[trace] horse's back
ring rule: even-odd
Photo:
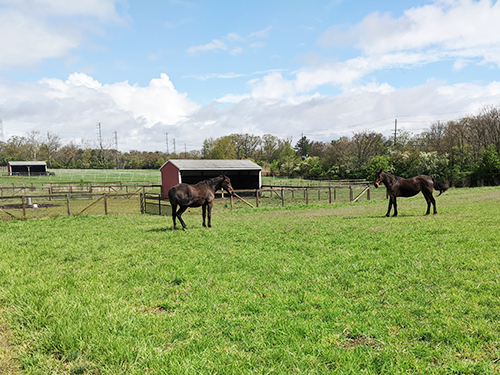
[[[202,206],[207,200],[210,200],[210,192],[202,185],[198,184],[194,185],[190,185],[185,183],[181,183],[174,186],[169,190],[168,194],[171,205],[176,204],[182,206],[197,207]]]
[[[406,178],[398,177],[394,185],[394,189],[398,192],[395,195],[403,197],[411,197],[416,195],[420,192],[425,190],[426,191],[430,190],[432,193],[432,179],[425,175],[421,175],[414,177],[410,178]]]

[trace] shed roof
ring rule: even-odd
[[[45,166],[47,165],[45,161],[9,161],[8,164],[10,164],[12,166],[17,166],[34,165]]]
[[[180,170],[248,170],[261,170],[262,168],[258,165],[250,160],[203,160],[181,159],[172,159],[166,162],[171,163]]]

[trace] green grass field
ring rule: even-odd
[[[160,170],[129,170],[119,169],[113,170],[101,169],[49,169],[48,171],[55,174],[44,176],[0,176],[0,184],[46,183],[69,182],[89,182],[93,183],[108,182],[121,182],[125,184],[128,182],[148,182],[154,184],[161,184]]]
[[[0,310],[5,334],[9,333],[11,346],[0,352],[11,363],[17,359],[26,374],[434,374],[494,374],[500,372],[500,235],[500,187],[451,190],[437,198],[438,216],[423,216],[426,206],[423,196],[398,200],[399,218],[384,218],[388,201],[381,201],[231,210],[221,204],[214,209],[212,229],[202,228],[200,208],[185,216],[189,231],[172,231],[171,218],[145,215],[60,217],[36,220],[0,222]]]

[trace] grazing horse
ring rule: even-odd
[[[375,187],[378,188],[382,182],[386,187],[389,198],[389,204],[387,214],[384,216],[389,217],[392,206],[394,206],[394,212],[393,216],[397,216],[397,206],[396,197],[411,197],[416,195],[420,192],[422,192],[427,202],[427,211],[425,215],[429,215],[431,203],[432,203],[434,210],[433,214],[437,214],[435,200],[433,196],[433,188],[440,191],[440,195],[449,188],[448,184],[441,184],[429,176],[421,175],[407,179],[390,174],[380,170],[376,175]]]
[[[177,230],[176,223],[176,218],[178,218],[184,230],[188,229],[187,228],[181,216],[185,212],[188,207],[202,207],[203,227],[206,227],[205,220],[207,210],[208,208],[208,227],[211,227],[211,213],[216,191],[222,188],[230,194],[234,193],[230,180],[227,176],[223,175],[217,177],[199,182],[193,185],[182,183],[175,185],[169,190],[168,195],[172,210],[173,228]],[[177,206],[179,206],[179,210],[177,212]]]

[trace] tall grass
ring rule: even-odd
[[[14,343],[27,374],[146,374],[288,374],[292,373],[325,374],[408,374],[491,374],[499,372],[500,320],[500,239],[498,235],[500,188],[481,188],[449,191],[437,199],[439,215],[426,217],[423,197],[399,200],[399,218],[384,218],[387,201],[230,211],[220,206],[215,209],[212,229],[202,229],[199,209],[186,216],[189,231],[173,231],[170,218],[151,216],[81,217],[0,223],[0,304],[4,309],[4,318],[14,332]]]

